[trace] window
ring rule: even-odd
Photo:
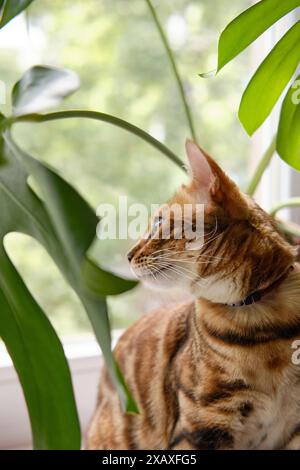
[[[146,2],[115,0],[113,9],[111,0],[81,2],[47,0],[31,4],[26,24],[26,16],[19,16],[0,32],[1,45],[0,56],[2,65],[1,76],[9,89],[19,76],[31,65],[41,63],[69,68],[77,72],[81,79],[81,88],[63,105],[68,108],[77,107],[95,109],[117,115],[149,131],[184,158],[184,140],[189,135],[183,109],[164,49],[148,11]],[[188,0],[157,2],[156,7],[175,53],[193,111],[195,124],[200,144],[214,155],[238,183],[245,186],[249,173],[246,169],[251,151],[248,139],[237,119],[236,112],[242,89],[249,75],[248,64],[251,55],[249,51],[229,66],[215,79],[201,79],[197,74],[215,68],[218,34],[224,25],[242,9],[250,5],[250,1],[235,0],[230,2],[215,0],[213,9],[211,0],[196,2]],[[128,195],[130,200],[148,204],[161,203],[169,198],[185,177],[180,170],[146,144],[118,129],[105,124],[72,120],[67,122],[40,124],[33,138],[27,133],[28,124],[19,125],[16,131],[18,141],[32,154],[48,162],[62,173],[85,197],[96,208],[102,201],[117,204],[118,195]],[[49,316],[60,336],[68,337],[91,332],[90,325],[80,304],[42,247],[28,237],[12,233],[5,242],[11,257],[37,299]],[[154,296],[142,287],[109,301],[113,328],[124,328],[143,313],[166,301],[166,296]],[[96,243],[94,252],[99,262],[117,272],[130,275],[125,255],[132,242],[121,240]]]

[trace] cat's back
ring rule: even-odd
[[[128,370],[130,358],[135,356],[142,363],[147,362],[148,366],[152,364],[155,368],[155,357],[159,354],[162,359],[169,360],[174,356],[186,337],[189,318],[194,310],[194,303],[191,302],[178,305],[163,307],[145,315],[128,328],[122,335],[119,340],[114,351],[116,357],[123,371]]]
[[[158,309],[142,317],[124,332],[117,343],[114,354],[130,390],[136,401],[141,412],[139,416],[125,415],[121,411],[118,397],[113,387],[107,371],[104,366],[101,376],[97,410],[90,427],[88,442],[89,448],[100,449],[121,449],[147,448],[162,449],[167,447],[168,437],[176,419],[177,407],[177,399],[176,392],[173,388],[173,363],[176,357],[187,341],[190,318],[194,308],[194,303],[187,303],[177,306]]]

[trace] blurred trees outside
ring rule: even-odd
[[[87,108],[113,114],[141,127],[166,144],[184,158],[184,141],[189,134],[182,106],[166,55],[144,0],[44,0],[33,2],[28,11],[28,15],[16,18],[0,32],[0,77],[9,89],[20,75],[31,65],[42,64],[68,68],[77,72],[81,80],[81,88],[62,105],[66,108]],[[220,0],[166,0],[154,2],[158,15],[168,35],[192,108],[199,143],[216,158],[238,184],[245,186],[248,174],[245,161],[249,155],[249,140],[237,120],[236,113],[241,93],[249,78],[248,65],[250,51],[243,55],[216,78],[203,81],[197,74],[216,68],[216,46],[219,34],[228,21],[250,5],[250,0],[234,0],[227,2]],[[170,197],[185,177],[183,172],[145,143],[121,130],[106,124],[76,119],[35,125],[35,132],[28,134],[28,126],[34,124],[19,124],[14,136],[31,154],[46,161],[60,171],[83,195],[95,209],[101,203],[114,203],[117,207],[119,195],[127,195],[130,202],[161,203]],[[49,315],[60,335],[68,335],[89,332],[90,326],[75,295],[69,288],[48,256],[39,245],[28,237],[12,234],[6,240],[10,255],[35,297]],[[160,303],[173,300],[165,295],[153,295],[142,286],[133,291],[109,300],[113,328],[124,327],[146,311]],[[111,240],[96,242],[93,249],[100,263],[119,273],[130,275],[125,254],[133,241]]]

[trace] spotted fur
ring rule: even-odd
[[[172,309],[164,308],[143,317],[125,332],[116,346],[115,356],[140,409],[140,415],[126,415],[121,410],[118,398],[106,369],[102,371],[97,408],[89,430],[87,443],[89,449],[197,449],[201,450],[236,449],[300,449],[300,366],[292,363],[292,342],[300,337],[300,268],[296,261],[296,252],[280,234],[273,220],[251,199],[244,195],[211,158],[189,141],[187,147],[192,179],[189,185],[181,187],[170,203],[203,202],[205,206],[205,233],[203,246],[193,250],[186,249],[189,240],[171,238],[166,240],[149,236],[143,239],[132,250],[129,257],[133,268],[143,281],[164,287],[185,288],[195,300]],[[235,307],[228,305],[273,285],[257,303]]]

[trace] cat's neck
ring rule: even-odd
[[[204,298],[213,302],[222,304],[226,306],[237,307],[249,305],[261,301],[263,297],[277,288],[286,278],[294,268],[294,265],[290,265],[280,273],[279,272],[277,278],[264,283],[264,286],[250,291],[245,297],[241,297],[237,301],[238,295],[237,287],[238,283],[236,277],[235,279],[229,278],[224,280],[216,278],[217,279],[209,278],[208,281],[208,286],[203,296],[198,296]],[[244,290],[241,290],[240,296]]]
[[[287,273],[291,266],[295,263],[297,254],[296,249],[292,247],[283,239],[279,236],[272,234],[272,237],[263,239],[255,240],[250,248],[242,256],[238,252],[230,261],[220,262],[221,266],[217,266],[216,272],[211,271],[209,275],[201,279],[193,285],[193,293],[196,298],[204,298],[212,302],[226,304],[234,304],[239,303],[253,294],[268,289]]]
[[[204,357],[206,348],[212,354],[231,366],[234,376],[238,377],[242,374],[246,378],[248,383],[258,387],[266,393],[274,392],[273,387],[278,376],[275,372],[282,373],[283,369],[289,370],[294,367],[292,361],[294,340],[300,338],[300,266],[296,264],[294,270],[273,290],[266,295],[258,302],[246,306],[232,307],[202,299],[196,300],[194,312],[192,317],[194,324],[192,332],[194,336],[194,354],[199,354],[199,360]],[[264,373],[257,373],[263,364]],[[282,383],[282,375],[280,375],[280,383]]]
[[[240,275],[237,273],[228,277],[224,277],[219,274],[209,276],[204,279],[193,288],[193,294],[196,299],[205,299],[212,302],[216,303],[220,303],[224,304],[237,302],[244,295],[243,290],[236,287],[241,284],[242,280]]]
[[[247,325],[250,329],[254,327],[261,327],[262,323],[284,322],[285,320],[300,319],[300,264],[295,262],[292,269],[287,271],[285,275],[266,290],[259,300],[250,304],[233,306],[225,303],[211,301],[204,297],[196,299],[195,304],[199,317],[213,327],[217,329],[225,322],[228,328],[233,329]]]

